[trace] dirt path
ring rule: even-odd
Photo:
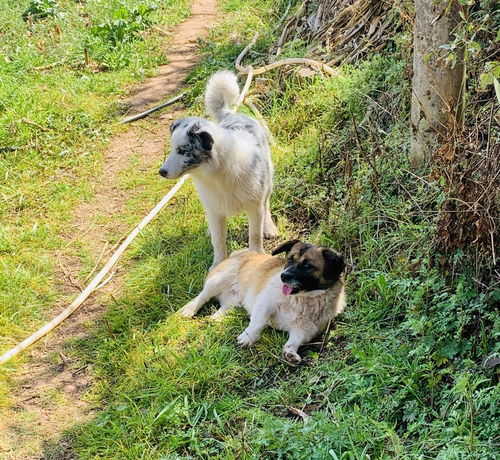
[[[116,289],[121,281],[117,275],[113,281],[54,332],[30,350],[30,360],[19,372],[15,379],[19,390],[13,396],[12,407],[0,419],[0,458],[5,459],[29,459],[52,458],[73,458],[61,437],[65,429],[92,416],[92,407],[84,396],[93,380],[88,368],[81,368],[71,359],[64,355],[65,345],[69,339],[85,337],[94,323],[106,308],[106,294]],[[92,202],[83,204],[76,209],[72,237],[68,235],[69,245],[72,240],[89,247],[97,262],[104,248],[113,246],[107,241],[130,229],[110,217],[119,215],[134,191],[121,188],[117,179],[120,173],[131,166],[131,158],[139,162],[140,168],[149,171],[163,158],[170,119],[177,115],[163,115],[153,129],[145,129],[138,121],[126,131],[113,138],[105,155],[102,173],[95,178],[94,187],[95,196]],[[182,91],[183,81],[199,60],[196,50],[196,39],[206,35],[208,28],[214,23],[217,9],[217,0],[194,0],[192,8],[192,16],[173,30],[173,40],[168,53],[168,64],[160,67],[156,76],[133,88],[125,102],[130,105],[130,113],[141,112],[155,103]],[[80,267],[79,260],[62,250],[57,256],[61,269],[61,290],[66,294],[77,294],[79,282],[74,280]],[[100,226],[98,221],[111,222]]]

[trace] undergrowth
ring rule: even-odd
[[[348,307],[324,341],[301,349],[306,363],[294,368],[277,359],[285,336],[269,329],[254,350],[238,350],[234,339],[247,321],[242,313],[232,314],[220,324],[208,321],[203,313],[195,320],[180,319],[171,314],[200,290],[211,252],[201,208],[191,188],[181,193],[175,206],[142,236],[133,254],[134,266],[123,293],[110,308],[94,338],[75,345],[75,352],[96,376],[92,397],[101,410],[94,420],[69,432],[74,451],[82,458],[204,458],[367,459],[372,458],[493,459],[499,442],[498,410],[500,399],[497,373],[483,365],[483,359],[498,350],[500,325],[495,303],[499,295],[480,287],[459,251],[453,255],[452,270],[443,269],[434,241],[435,218],[444,194],[438,182],[410,171],[408,161],[409,64],[407,52],[410,38],[402,33],[384,53],[356,65],[339,67],[339,76],[327,79],[319,76],[305,79],[290,72],[272,74],[253,95],[275,138],[273,153],[277,171],[272,204],[283,238],[295,236],[334,247],[344,253],[349,264]],[[191,76],[190,113],[202,113],[202,90],[208,76],[220,67],[231,68],[232,62],[257,29],[263,34],[252,57],[269,47],[271,37],[265,35],[286,8],[286,1],[274,8],[267,2],[223,1],[227,16],[208,41],[201,44],[206,60]],[[232,219],[229,238],[233,249],[245,245],[244,220]],[[284,53],[298,52],[302,45],[296,43]]]

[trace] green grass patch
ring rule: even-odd
[[[92,199],[92,176],[99,173],[103,150],[112,131],[109,126],[119,114],[118,97],[124,93],[128,84],[151,74],[154,68],[165,61],[165,37],[148,27],[156,22],[167,28],[189,15],[189,1],[162,0],[151,10],[143,10],[150,3],[114,0],[77,2],[71,0],[31,2],[26,0],[16,2],[8,0],[0,12],[0,105],[0,243],[0,353],[4,352],[46,319],[46,314],[61,297],[58,280],[54,278],[54,251],[65,245],[64,235],[74,238],[76,230],[71,228],[71,212],[77,204]],[[128,28],[124,35],[112,40],[93,31],[102,24]],[[5,401],[8,387],[1,376],[0,407]],[[71,247],[65,251],[86,257],[81,248]]]

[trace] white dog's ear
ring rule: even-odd
[[[175,129],[179,126],[182,120],[183,119],[178,119],[173,122],[170,127],[170,133],[173,133]]]
[[[188,131],[188,136],[195,141],[197,141],[203,150],[211,151],[214,141],[212,136],[207,131],[201,130],[201,127],[199,123],[195,123]]]
[[[211,135],[206,131],[202,131],[198,133],[197,133],[200,143],[203,149],[208,151],[212,150],[212,148],[214,141]]]
[[[294,245],[301,242],[297,239],[294,240],[291,240],[283,243],[275,248],[272,252],[272,256],[285,252],[289,252]]]

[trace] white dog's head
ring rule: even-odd
[[[177,120],[171,125],[171,152],[163,165],[159,170],[159,174],[164,177],[170,179],[174,179],[206,162],[212,160],[212,150],[214,142],[212,135],[208,132],[209,126],[209,121],[196,117],[189,117]]]

